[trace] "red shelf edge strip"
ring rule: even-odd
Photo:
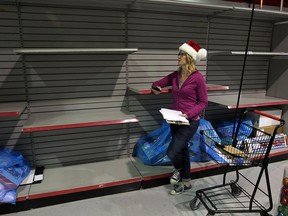
[[[218,164],[212,164],[214,165],[209,165],[204,167],[194,168],[191,169],[190,172],[197,172],[206,170],[215,168],[223,166],[224,165]],[[172,172],[171,173],[167,173],[158,175],[152,176],[143,177],[143,180],[151,180],[156,179],[163,178],[171,176]]]
[[[229,87],[227,86],[224,86],[220,87],[207,87],[207,91],[215,91],[220,90],[218,91],[223,90],[229,90]]]
[[[263,106],[278,105],[288,104],[288,100],[283,100],[285,101],[275,102],[270,102],[255,104],[245,104],[239,105],[238,108],[245,108],[258,107]],[[237,106],[233,105],[228,105],[228,109],[233,109],[237,108]]]
[[[98,189],[110,187],[115,186],[123,185],[132,183],[139,182],[142,180],[141,177],[136,178],[127,180],[113,182],[96,185],[84,187],[71,189],[63,190],[52,192],[48,192],[39,194],[29,195],[29,199],[35,199],[49,197],[61,195],[70,194],[74,193],[81,192]]]
[[[21,114],[18,112],[0,112],[0,116],[2,117],[9,116],[18,116]]]
[[[16,203],[19,202],[24,201],[28,199],[26,196],[22,196],[24,197],[17,197],[16,199]]]
[[[273,153],[270,152],[269,157],[275,157],[276,156],[288,154],[288,150],[284,150],[286,151],[282,151]]]
[[[216,86],[212,87],[207,87],[207,91],[218,91],[223,90],[227,90],[230,88],[227,86]],[[151,90],[149,89],[142,89],[144,90],[139,90],[138,93],[141,94],[153,94]],[[171,93],[172,91],[172,89],[162,89],[162,93]]]
[[[46,131],[50,130],[67,129],[84,127],[97,126],[110,125],[114,124],[118,124],[131,123],[138,122],[140,121],[136,118],[130,118],[132,119],[118,120],[104,121],[96,122],[84,123],[72,124],[62,125],[48,126],[44,126],[27,128],[23,128],[22,131],[25,132],[29,132]]]
[[[142,89],[144,90],[139,90],[139,94],[153,94],[153,92],[149,89],[145,90],[147,89]],[[170,89],[162,89],[161,93],[169,93],[173,90]]]

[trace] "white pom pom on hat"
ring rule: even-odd
[[[200,47],[197,43],[192,40],[191,40],[186,43],[182,44],[179,48],[179,50],[183,51],[187,53],[194,59],[196,63],[200,61],[201,60],[205,59],[207,56],[207,50],[203,48]]]

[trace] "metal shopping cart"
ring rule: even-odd
[[[271,190],[270,185],[268,169],[269,159],[269,155],[277,130],[285,124],[284,120],[270,115],[257,110],[249,110],[244,113],[235,128],[226,128],[215,136],[213,132],[208,130],[202,131],[203,139],[206,149],[213,159],[224,166],[223,184],[218,185],[202,189],[196,191],[196,196],[190,202],[190,206],[192,210],[197,210],[202,203],[208,211],[207,216],[219,213],[243,213],[247,212],[252,213],[260,213],[260,215],[269,215],[268,213],[273,207]],[[242,122],[249,111],[278,121],[281,123],[276,126],[273,133],[269,134],[257,128]],[[252,180],[247,176],[240,173],[239,168],[254,167],[251,169],[260,169],[257,179]],[[266,180],[264,184],[265,189],[259,187],[263,173],[265,173]],[[233,180],[226,182],[229,168],[234,170],[228,174],[233,174]]]

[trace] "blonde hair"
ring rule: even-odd
[[[197,70],[195,61],[194,60],[189,54],[185,53],[183,53],[184,57],[185,55],[186,57],[187,64],[185,66],[183,71],[182,72],[182,76],[183,74],[186,78],[187,77],[191,74]],[[182,69],[180,66],[178,70],[179,70],[179,73]]]

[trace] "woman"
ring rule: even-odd
[[[190,162],[188,142],[194,135],[196,132],[200,122],[200,115],[207,106],[208,103],[206,85],[205,80],[201,73],[196,68],[196,63],[205,58],[206,59],[207,51],[191,40],[187,43],[185,43],[179,47],[178,62],[179,67],[178,70],[157,81],[152,84],[152,90],[154,94],[160,94],[162,88],[168,86],[172,86],[172,96],[173,100],[172,109],[181,111],[183,116],[189,120],[190,125],[184,125],[170,124],[172,139],[167,150],[167,155],[170,159],[174,167],[174,172],[170,179],[170,183],[174,185],[174,189],[170,192],[173,195],[179,194],[192,188],[190,181],[191,180],[190,171]]]

